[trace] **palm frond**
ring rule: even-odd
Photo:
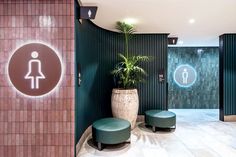
[[[120,32],[125,34],[129,34],[129,35],[135,32],[135,30],[132,25],[127,24],[124,22],[120,22],[119,20],[116,24],[116,27],[115,28]]]
[[[133,68],[135,72],[140,73],[146,75],[148,74],[146,72],[143,68],[136,66]]]
[[[141,67],[140,68],[140,63],[150,61],[151,57],[147,56],[138,55],[134,56],[129,56],[129,53],[128,42],[131,36],[135,31],[134,27],[131,25],[130,25],[120,21],[116,23],[116,28],[119,32],[124,34],[124,38],[125,40],[124,45],[125,43],[125,48],[124,55],[120,53],[118,55],[119,59],[120,57],[120,62],[117,64],[115,68],[111,73],[114,77],[120,88],[121,87],[126,89],[129,88],[134,88],[138,83],[143,82],[144,82],[144,76],[147,76],[147,74],[145,70]]]
[[[123,54],[119,53],[118,56],[123,60],[125,61],[123,62],[127,62],[128,57],[127,59]]]

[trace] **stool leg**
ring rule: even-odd
[[[170,128],[170,132],[173,128],[175,130],[176,129],[176,125],[175,125],[171,127]]]
[[[99,152],[100,151],[102,150],[102,143],[98,142],[97,144]]]
[[[130,144],[131,142],[131,138],[130,138],[124,142]]]
[[[156,127],[154,126],[152,126],[152,131],[155,132],[156,131]]]

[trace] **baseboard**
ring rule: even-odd
[[[226,115],[228,116],[224,116],[224,121],[227,122],[236,122],[236,115]]]
[[[81,137],[79,141],[76,145],[76,156],[77,156],[83,145],[83,144],[92,132],[92,126],[89,126],[85,131]]]

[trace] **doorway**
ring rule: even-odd
[[[193,112],[189,115],[193,115],[194,111],[198,112],[202,110],[202,114],[206,114],[208,113],[211,115],[218,116],[219,112],[219,51],[218,47],[169,47],[168,50],[168,108],[176,110],[187,110],[187,112]]]

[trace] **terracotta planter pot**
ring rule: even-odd
[[[138,96],[137,89],[127,89],[129,90],[121,89],[113,89],[112,94],[111,100],[112,110],[113,117],[120,118],[127,120],[131,123],[131,128],[132,130],[135,126],[138,112],[139,104],[139,100]]]

